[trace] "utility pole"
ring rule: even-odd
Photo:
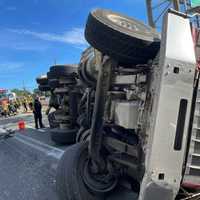
[[[168,8],[173,7],[176,11],[180,11],[180,5],[183,4],[186,6],[187,5],[186,0],[165,0],[159,1],[159,3],[158,4],[154,6],[152,0],[146,0],[146,7],[147,11],[148,23],[152,28],[156,28],[156,24],[160,17],[166,12]],[[164,6],[166,3],[167,5],[163,10],[162,6]],[[153,15],[156,13],[158,15],[157,18]],[[158,12],[155,11],[156,8]]]
[[[179,11],[180,9],[180,1],[178,0],[173,0],[173,6],[175,10]]]
[[[153,18],[152,4],[152,0],[146,0],[147,13],[148,17],[148,21],[149,25],[153,28],[156,28]]]
[[[23,79],[23,87],[24,93],[26,90],[25,83]]]

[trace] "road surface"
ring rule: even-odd
[[[0,127],[4,127],[8,128],[17,129],[17,125],[18,121],[23,120],[26,122],[26,129],[23,131],[16,131],[16,136],[7,140],[1,140],[0,143],[0,200],[58,200],[55,189],[55,177],[58,161],[62,155],[66,147],[57,147],[50,139],[49,132],[49,128],[36,130],[34,128],[33,118],[32,114],[20,114],[19,116],[8,118],[10,119],[0,119]],[[45,125],[47,125],[47,121],[45,118]]]
[[[33,117],[32,114],[20,114],[19,116],[13,117],[6,119],[0,119],[0,128],[8,128],[16,130],[16,135],[13,137],[6,140],[0,140],[0,200],[58,200],[55,187],[56,182],[55,179],[56,170],[58,162],[67,146],[56,146],[50,139],[49,128],[42,129],[36,130],[34,127]],[[131,192],[126,192],[124,193],[117,191],[110,195],[107,200],[120,200],[122,199],[131,200],[135,199],[135,194]],[[24,120],[26,124],[26,129],[23,131],[19,131],[17,125],[20,120]],[[44,124],[48,127],[47,119],[44,119]]]

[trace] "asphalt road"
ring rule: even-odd
[[[59,200],[57,196],[55,187],[56,183],[55,179],[57,167],[59,160],[68,146],[57,146],[51,141],[49,128],[46,128],[37,130],[34,127],[34,123],[32,113],[27,114],[22,114],[9,118],[0,118],[0,135],[1,133],[1,128],[7,128],[15,130],[15,134],[14,137],[4,140],[0,140],[0,200]],[[122,192],[117,190],[106,200],[130,200],[137,199],[135,194],[128,191]],[[18,131],[18,123],[20,120],[24,120],[26,125],[26,129],[22,131]],[[44,114],[43,121],[46,127],[48,127],[47,119]],[[192,180],[197,177],[189,177]]]
[[[21,115],[7,119],[0,119],[0,128],[7,128],[16,130],[15,136],[6,140],[0,140],[0,200],[58,200],[55,187],[56,182],[55,178],[58,162],[67,146],[56,146],[50,139],[49,130],[48,128],[36,130],[34,127],[33,117],[32,114],[21,114]],[[125,193],[121,191],[116,190],[107,200],[120,200],[122,199],[131,200],[135,199],[135,193],[125,191]],[[26,129],[23,131],[19,131],[17,125],[20,120],[24,120],[26,124]],[[47,120],[45,117],[44,122],[47,128],[48,125]]]
[[[1,140],[0,143],[0,200],[58,200],[55,189],[55,177],[58,161],[62,155],[64,147],[59,148],[54,145],[51,141],[49,135],[49,129],[36,130],[33,128],[34,126],[32,114],[25,114],[16,117],[12,117],[8,119],[0,119],[0,127],[4,127],[8,128],[17,129],[17,124],[19,120],[23,119],[26,123],[27,128],[23,131],[16,131],[17,135],[7,140]]]

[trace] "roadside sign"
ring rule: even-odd
[[[192,8],[200,6],[200,0],[190,0],[191,2],[191,7],[194,7]]]

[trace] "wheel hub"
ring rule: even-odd
[[[101,173],[96,173],[92,172],[91,166],[92,168],[92,163],[89,159],[84,166],[83,176],[83,180],[87,187],[93,192],[97,194],[101,194],[101,195],[109,192],[113,190],[116,186],[118,181],[117,177],[111,174],[107,173],[99,174]]]
[[[139,25],[135,23],[131,20],[129,20],[129,19],[118,15],[110,14],[107,16],[109,20],[113,22],[119,26],[123,27],[130,30],[131,31],[133,31],[138,32],[142,30],[143,32],[148,33],[149,33],[147,29],[148,28],[141,25]]]

